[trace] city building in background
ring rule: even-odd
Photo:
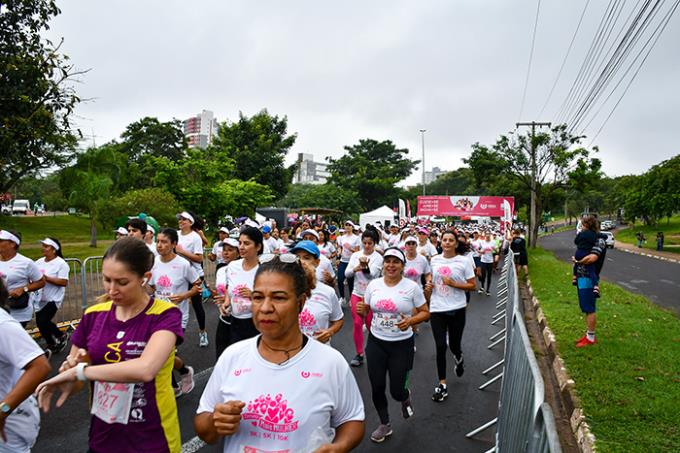
[[[446,173],[448,171],[444,170],[443,170],[438,167],[433,167],[431,171],[425,171],[425,183],[426,185],[431,183],[440,176]]]
[[[297,164],[297,170],[293,179],[293,183],[298,184],[324,184],[330,175],[327,170],[328,164],[314,161],[314,157],[312,154],[304,153],[298,153]]]
[[[196,147],[204,149],[211,143],[213,138],[217,133],[217,122],[212,111],[204,110],[199,114],[183,121],[183,130],[184,134],[187,138],[189,147]]]

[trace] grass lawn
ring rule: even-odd
[[[97,241],[98,248],[89,248],[90,234],[90,218],[85,216],[72,216],[62,215],[60,216],[38,216],[34,217],[12,216],[0,216],[0,228],[9,228],[19,231],[22,235],[22,245],[19,252],[30,258],[36,259],[42,256],[41,247],[38,241],[47,236],[56,237],[62,244],[63,252],[65,257],[84,259],[89,256],[102,255],[106,249],[113,241],[113,233],[109,231],[103,231],[98,228],[98,238],[105,239]]]
[[[656,249],[656,236],[657,232],[662,231],[665,237],[664,246],[663,250],[676,253],[680,253],[680,214],[670,218],[670,222],[666,219],[660,220],[656,226],[648,226],[641,223],[634,224],[629,224],[627,228],[618,231],[615,235],[617,240],[631,244],[637,245],[637,240],[635,236],[638,231],[642,231],[646,238],[646,243],[643,244],[643,248],[654,250]]]
[[[598,300],[598,345],[579,349],[574,346],[575,341],[584,334],[585,326],[578,304],[576,290],[571,283],[571,266],[558,260],[550,253],[541,249],[530,250],[530,275],[533,287],[550,326],[557,338],[558,348],[570,375],[575,382],[589,424],[596,439],[596,445],[599,452],[626,452],[677,451],[680,447],[680,320],[672,313],[659,308],[644,297],[629,292],[614,284],[601,282],[602,298]]]

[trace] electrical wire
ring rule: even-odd
[[[536,34],[540,10],[541,0],[538,0],[535,19],[530,52],[528,66],[525,81],[522,98],[518,119],[517,122],[521,121],[522,116],[525,103],[530,74],[531,69],[535,43]]]
[[[587,0],[580,17],[576,28],[572,37],[566,53],[553,84],[546,100],[544,104],[539,113],[538,117],[540,118],[543,114],[552,97],[553,94],[567,61],[571,51],[577,35],[580,28],[587,9],[590,2],[590,0]]]

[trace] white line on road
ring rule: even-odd
[[[206,443],[196,436],[183,444],[182,447],[182,453],[194,453],[198,451],[208,444]],[[213,369],[213,366],[199,372],[194,375],[194,382],[205,379],[209,377]]]

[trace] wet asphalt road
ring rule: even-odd
[[[378,425],[378,417],[371,404],[370,387],[365,365],[353,370],[363,396],[366,412],[366,433],[363,443],[354,451],[365,452],[391,452],[400,449],[405,451],[460,452],[481,452],[493,447],[494,428],[481,433],[474,440],[466,439],[464,434],[496,417],[500,383],[494,383],[484,392],[476,388],[487,380],[480,372],[502,358],[502,344],[491,350],[487,350],[488,338],[501,328],[490,324],[491,318],[495,311],[495,296],[487,297],[474,293],[467,314],[467,323],[463,339],[463,348],[466,366],[465,374],[460,378],[455,377],[450,354],[448,364],[449,398],[443,403],[433,403],[430,398],[436,379],[435,354],[429,323],[421,326],[416,342],[417,348],[414,367],[410,380],[415,416],[406,421],[401,418],[398,402],[389,401],[394,434],[382,444],[375,444],[369,440],[370,432]],[[33,452],[86,452],[89,423],[86,392],[71,398],[61,409],[53,409],[49,414],[43,415],[41,431]],[[203,445],[196,437],[193,427],[193,416],[215,360],[213,345],[208,348],[198,348],[198,329],[192,312],[185,343],[178,352],[196,371],[196,387],[193,392],[178,399],[178,406],[184,453],[219,451],[216,447]],[[354,355],[350,310],[345,308],[345,323],[342,330],[333,340],[333,345],[349,359]],[[213,337],[217,320],[217,309],[207,304],[208,333]],[[66,354],[52,358],[53,367],[57,368]]]
[[[603,279],[621,286],[633,292],[648,297],[651,301],[680,315],[680,264],[625,252],[614,249],[608,249],[604,266],[601,273]],[[553,251],[557,257],[570,263],[575,250],[573,241],[575,233],[571,230],[543,237],[539,240],[539,244],[545,249]]]

